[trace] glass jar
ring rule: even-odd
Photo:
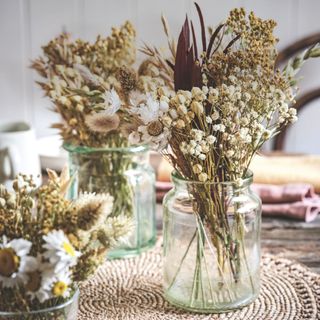
[[[77,318],[79,303],[79,298],[80,294],[78,289],[71,299],[62,304],[38,310],[26,312],[4,312],[0,311],[0,320],[76,320]]]
[[[258,196],[251,191],[252,173],[250,173],[241,186],[235,183],[217,183],[190,181],[182,179],[177,173],[172,173],[172,180],[175,187],[164,197],[164,290],[165,298],[175,306],[191,311],[205,313],[218,313],[242,307],[252,302],[259,295],[260,279],[260,242],[261,202]]]
[[[79,194],[84,192],[107,193],[113,196],[114,200],[111,216],[115,216],[124,215],[132,218],[134,226],[133,231],[129,239],[120,244],[117,248],[112,249],[108,254],[108,258],[118,258],[132,256],[139,254],[154,245],[156,240],[155,217],[155,174],[153,169],[149,163],[149,154],[147,146],[138,146],[123,148],[94,148],[75,146],[65,144],[64,147],[69,153],[69,161],[70,175],[72,179],[69,196],[72,199],[77,198]]]

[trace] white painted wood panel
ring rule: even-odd
[[[0,39],[1,43],[0,58],[0,122],[19,120],[25,120],[30,122],[36,127],[38,136],[42,136],[51,132],[48,128],[53,121],[57,120],[58,116],[49,111],[50,103],[47,99],[43,98],[40,89],[33,83],[37,76],[28,67],[30,59],[37,57],[41,52],[41,46],[64,30],[72,33],[73,37],[80,37],[92,41],[98,33],[106,35],[110,32],[111,26],[118,26],[128,19],[134,23],[137,29],[138,46],[142,44],[142,40],[150,44],[166,47],[165,38],[160,20],[161,12],[166,16],[174,35],[178,36],[186,14],[194,21],[195,26],[199,31],[199,24],[194,5],[192,0],[28,0],[0,0]],[[206,24],[215,26],[227,16],[229,10],[234,7],[244,6],[247,11],[254,10],[257,15],[266,18],[273,18],[279,23],[276,32],[281,41],[279,45],[280,49],[293,41],[311,33],[320,31],[320,24],[317,16],[320,11],[320,0],[230,0],[226,1],[216,0],[197,0],[203,11]],[[287,150],[320,153],[320,147],[316,137],[320,115],[320,101],[316,101],[306,110],[301,114],[300,121],[289,130]],[[312,61],[306,65],[302,74],[304,78],[301,83],[301,92],[320,86],[320,61]]]
[[[29,120],[26,104],[24,85],[24,80],[23,76],[24,72],[24,66],[22,62],[24,58],[23,34],[22,29],[23,29],[22,20],[21,1],[3,0],[0,3],[0,41],[1,45],[0,56],[0,122],[24,120]]]

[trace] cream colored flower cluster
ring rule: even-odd
[[[289,104],[293,99],[290,90],[284,92],[273,85],[267,87],[256,77],[250,76],[248,72],[238,69],[239,76],[233,75],[220,86],[214,88],[205,86],[201,88],[195,87],[190,91],[179,90],[175,93],[159,89],[157,97],[150,96],[146,104],[142,104],[135,109],[136,115],[142,123],[135,132],[130,135],[131,142],[140,143],[150,143],[157,151],[173,150],[179,154],[176,158],[189,164],[192,169],[192,174],[197,180],[204,181],[208,179],[214,179],[219,168],[228,166],[229,179],[237,179],[243,175],[253,154],[283,126],[297,119],[295,108],[289,108]]]
[[[86,279],[105,258],[106,251],[127,237],[132,228],[132,221],[126,217],[109,217],[113,204],[113,198],[107,194],[83,194],[74,202],[65,199],[64,194],[69,183],[65,170],[60,178],[52,171],[48,171],[50,179],[48,184],[36,189],[31,177],[24,175],[19,175],[13,183],[14,193],[0,185],[0,218],[1,222],[0,235],[0,292],[1,296],[0,309],[7,311],[26,311],[26,308],[39,309],[46,303],[55,304],[56,301],[69,298],[75,291],[77,282]]]

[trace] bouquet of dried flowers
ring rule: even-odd
[[[33,61],[32,67],[45,79],[38,83],[53,103],[56,111],[61,115],[63,122],[55,124],[51,127],[59,129],[67,150],[76,157],[77,167],[77,189],[81,191],[108,192],[114,197],[113,217],[123,213],[132,217],[133,193],[124,173],[133,166],[133,157],[126,154],[120,150],[129,146],[128,136],[134,126],[128,109],[131,103],[145,98],[147,92],[156,90],[157,87],[164,84],[155,67],[149,66],[147,61],[142,64],[138,70],[133,69],[136,51],[135,44],[135,31],[130,22],[126,22],[120,29],[113,28],[111,36],[103,38],[99,35],[93,44],[80,40],[72,41],[69,35],[63,34],[43,47],[43,56]],[[103,152],[109,150],[116,149],[120,152]]]
[[[59,305],[70,299],[77,289],[77,283],[88,278],[104,260],[106,252],[129,233],[133,222],[124,216],[110,217],[113,203],[113,198],[108,194],[83,194],[74,202],[65,199],[64,195],[70,183],[65,169],[59,178],[56,173],[48,170],[49,180],[47,184],[36,188],[31,176],[19,175],[13,183],[14,191],[10,192],[4,186],[0,185],[0,312],[26,312],[39,310]],[[63,313],[53,319],[64,319]]]
[[[233,9],[224,23],[211,31],[208,42],[203,18],[200,7],[196,4],[201,26],[201,49],[198,48],[197,39],[192,22],[186,18],[176,46],[170,34],[166,20],[163,18],[164,28],[168,38],[171,57],[164,57],[159,50],[149,47],[142,49],[171,82],[174,89],[159,87],[152,103],[139,105],[132,112],[140,123],[134,133],[130,133],[130,139],[140,143],[151,142],[171,163],[180,177],[189,181],[197,181],[189,191],[193,204],[193,208],[199,227],[199,231],[198,242],[210,239],[210,245],[215,251],[220,273],[231,274],[234,284],[238,282],[242,273],[241,267],[249,267],[241,263],[245,246],[242,240],[245,233],[244,218],[239,207],[234,213],[234,224],[230,225],[228,218],[230,200],[220,188],[222,183],[235,182],[239,187],[248,174],[248,168],[253,157],[264,143],[278,133],[284,126],[297,120],[296,109],[290,106],[294,101],[296,90],[294,77],[306,59],[320,56],[319,45],[306,50],[303,54],[289,62],[283,71],[275,69],[277,54],[275,46],[277,41],[272,32],[276,24],[273,20],[263,20],[255,16],[252,12],[247,16],[244,9]],[[201,295],[201,274],[199,267],[195,273],[193,294]],[[203,243],[198,246],[197,264],[204,260]],[[162,67],[164,60],[167,66]]]

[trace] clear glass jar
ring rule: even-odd
[[[34,311],[24,312],[6,312],[0,311],[0,320],[75,320],[77,319],[79,303],[79,298],[80,294],[78,289],[71,299],[62,304],[47,308]]]
[[[79,194],[84,192],[107,193],[111,194],[114,198],[113,210],[111,216],[125,215],[133,218],[134,229],[129,239],[108,253],[108,258],[118,258],[132,256],[139,254],[154,245],[156,240],[155,217],[155,174],[153,169],[149,163],[149,154],[147,146],[139,146],[123,148],[94,148],[74,146],[65,144],[64,147],[69,153],[69,161],[70,175],[73,180],[70,189],[69,197],[73,199],[77,198]]]
[[[260,242],[261,202],[258,196],[251,191],[252,176],[251,172],[241,186],[234,183],[205,183],[184,180],[174,172],[171,177],[175,187],[164,197],[164,290],[165,298],[175,306],[191,311],[205,313],[218,313],[242,307],[250,303],[258,296],[260,284]]]

